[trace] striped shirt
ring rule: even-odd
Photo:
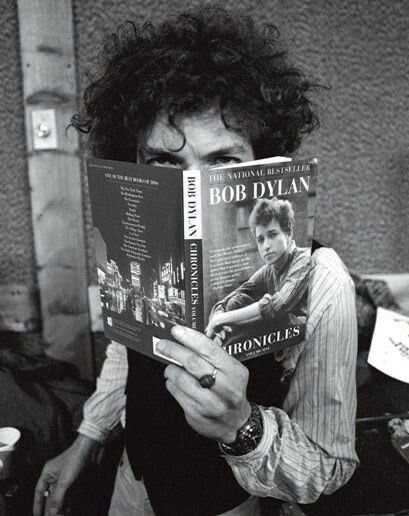
[[[312,257],[312,269],[309,282],[308,313],[305,340],[297,345],[276,353],[276,357],[282,364],[284,377],[289,376],[289,390],[282,409],[274,407],[262,407],[264,434],[258,447],[247,455],[238,457],[226,456],[236,478],[242,487],[253,495],[273,497],[291,502],[312,503],[323,493],[330,494],[346,483],[351,476],[358,462],[354,446],[355,439],[356,391],[355,375],[357,348],[357,330],[354,285],[342,262],[333,250],[322,248],[315,251]],[[86,403],[84,409],[84,419],[78,432],[100,441],[104,441],[123,415],[125,407],[125,388],[127,373],[127,350],[120,344],[113,342],[107,347],[107,357],[97,383],[97,390]]]

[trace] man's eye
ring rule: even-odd
[[[231,156],[218,156],[212,159],[212,165],[226,165],[239,163],[241,161],[239,158]]]
[[[178,163],[176,161],[169,157],[163,157],[157,156],[159,157],[154,157],[146,159],[145,162],[146,164],[155,165],[153,166],[172,167],[176,168],[178,167]]]

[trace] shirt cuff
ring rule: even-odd
[[[78,429],[78,433],[95,440],[103,444],[108,440],[111,432],[108,430],[102,428],[89,421],[83,420],[80,425]]]
[[[250,452],[244,455],[236,456],[230,455],[224,452],[223,455],[230,466],[246,464],[249,464],[262,458],[268,454],[272,448],[272,444],[278,433],[278,425],[275,417],[268,417],[265,409],[260,406],[260,409],[263,421],[263,434],[260,442],[256,448]]]

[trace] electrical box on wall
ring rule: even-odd
[[[36,150],[57,149],[57,133],[55,111],[54,109],[40,109],[32,111],[32,125],[33,149]]]

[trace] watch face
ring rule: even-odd
[[[251,403],[252,408],[250,416],[246,423],[238,430],[236,439],[231,445],[221,445],[221,448],[227,453],[234,455],[243,455],[248,453],[256,448],[260,442],[263,434],[263,425],[261,413],[258,405]]]

